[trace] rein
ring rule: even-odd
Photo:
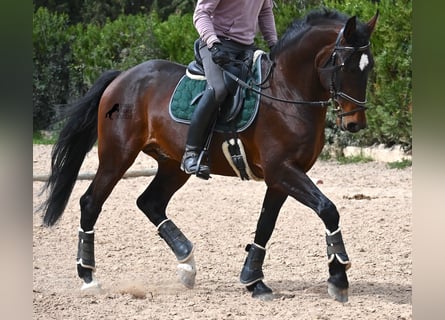
[[[273,71],[275,65],[274,61],[269,68],[265,80],[258,84],[250,85],[222,67],[221,68],[230,78],[244,88],[252,91],[266,98],[279,102],[300,105],[309,105],[322,107],[326,107],[332,105],[339,118],[350,115],[363,110],[367,109],[367,100],[361,101],[352,97],[344,92],[338,89],[336,85],[337,72],[343,70],[345,63],[353,53],[368,50],[370,43],[360,47],[344,46],[340,45],[340,42],[343,36],[344,28],[339,31],[333,51],[330,56],[325,65],[322,69],[332,69],[330,92],[331,97],[327,100],[314,101],[296,100],[283,99],[266,94],[255,88],[254,86],[260,87],[268,81]],[[342,112],[341,105],[338,101],[338,97],[351,102],[357,106],[355,109],[347,112]],[[347,51],[351,52],[347,59],[342,60],[338,66],[337,63],[338,51]],[[329,63],[333,64],[329,67],[326,67]],[[239,63],[243,63],[245,62],[239,61]],[[238,61],[233,61],[237,63]]]
[[[327,106],[333,102],[333,100],[332,99],[321,101],[311,101],[295,100],[291,100],[283,99],[266,94],[245,82],[230,72],[221,67],[222,69],[228,76],[242,87],[250,90],[262,96],[270,99],[276,101],[293,104],[302,104],[315,105],[323,107]]]

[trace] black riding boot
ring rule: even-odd
[[[198,169],[198,160],[210,127],[212,121],[214,121],[219,107],[215,99],[214,88],[208,87],[201,98],[192,116],[185,147],[185,151],[181,163],[181,170],[185,171],[188,174],[196,174],[199,178],[208,179],[210,176],[210,170],[209,166],[200,163]]]

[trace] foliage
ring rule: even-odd
[[[46,8],[52,13],[64,14],[68,15],[70,25],[75,25],[79,23],[86,24],[94,23],[95,24],[103,25],[108,19],[112,21],[116,19],[121,15],[148,14],[155,0],[109,0],[105,1],[101,0],[33,0],[33,3],[36,10],[42,7]]]
[[[400,161],[391,162],[387,163],[387,167],[391,169],[404,169],[404,168],[412,166],[412,161],[407,159],[404,159]]]
[[[71,61],[67,32],[68,26],[68,19],[66,15],[62,14],[50,14],[46,8],[41,8],[36,11],[33,21],[33,107],[33,129],[34,131],[46,128],[54,115],[55,111],[51,106],[66,102],[69,89],[69,65]]]
[[[32,0],[36,10],[41,7],[47,8],[52,13],[63,13],[69,16],[70,24],[74,25],[78,23],[87,24],[93,23],[99,25],[104,25],[108,20],[113,21],[122,15],[133,15],[144,14],[148,15],[153,11],[157,12],[163,21],[167,19],[171,14],[176,14],[180,15],[193,12],[195,6],[196,0],[106,0],[108,1],[100,0]]]
[[[350,156],[339,156],[336,158],[339,163],[341,164],[345,164],[362,163],[372,162],[374,160],[370,157],[365,156],[361,154],[360,155]]]
[[[34,64],[33,81],[34,130],[47,129],[54,115],[53,105],[65,103],[84,94],[100,73],[107,69],[127,69],[146,60],[154,58],[168,59],[185,65],[193,59],[193,42],[198,36],[192,22],[195,0],[117,0],[103,1],[81,0],[34,0],[33,39],[33,60]],[[329,110],[327,118],[326,141],[339,150],[346,145],[357,145],[364,146],[380,143],[388,145],[401,144],[408,150],[412,144],[412,111],[411,36],[412,0],[400,0],[360,1],[354,0],[274,0],[274,9],[277,31],[280,37],[294,19],[301,17],[314,7],[324,6],[356,16],[367,22],[379,8],[380,17],[371,40],[376,65],[370,76],[368,95],[370,108],[367,112],[368,128],[357,134],[342,133],[335,124],[335,114]],[[258,36],[255,41],[258,47],[267,51],[267,44]]]
[[[84,24],[78,24],[71,29],[72,49],[74,59],[73,70],[82,74],[84,84],[89,87],[104,70],[115,69],[124,70],[142,62],[159,56],[155,43],[155,39],[150,29],[151,25],[150,18],[144,15],[123,15],[113,21],[109,21],[102,26],[94,24],[82,25]]]
[[[53,134],[45,134],[44,132],[40,131],[35,131],[33,134],[33,144],[50,145],[54,144],[57,140],[57,135]]]
[[[196,0],[157,0],[155,5],[157,8],[152,9],[156,9],[162,20],[165,20],[172,15],[178,15],[180,16],[189,13],[189,14],[193,13],[196,4]]]
[[[188,13],[183,15],[175,14],[169,16],[167,20],[161,22],[156,14],[152,14],[152,29],[161,51],[161,56],[171,61],[174,61],[183,64],[187,64],[194,59],[193,46],[194,42],[199,36],[192,23],[192,13]]]

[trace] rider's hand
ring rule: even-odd
[[[209,49],[211,53],[212,59],[215,63],[221,66],[223,66],[228,63],[231,62],[231,58],[229,52],[223,50],[220,43],[216,43]]]

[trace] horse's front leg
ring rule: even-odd
[[[289,194],[297,200],[315,211],[322,220],[326,229],[326,238],[328,262],[329,267],[328,292],[331,297],[341,302],[346,302],[348,299],[348,293],[349,283],[347,278],[346,271],[350,268],[351,264],[344,245],[339,224],[340,217],[336,207],[319,189],[305,173],[289,164],[286,164],[287,173],[278,181],[279,185],[288,190]]]
[[[331,297],[341,302],[346,302],[348,299],[348,290],[349,286],[346,271],[350,268],[351,264],[345,248],[339,224],[340,217],[336,207],[318,188],[306,174],[301,170],[289,163],[284,163],[282,171],[275,175],[274,181],[268,181],[268,185],[273,186],[287,193],[303,204],[314,210],[322,220],[326,229],[326,235],[327,253],[329,269],[328,288],[328,292]]]
[[[194,248],[192,242],[188,240],[178,227],[169,219],[164,219],[157,227],[159,235],[164,239],[175,255],[178,261],[177,272],[180,282],[188,288],[191,289],[194,287],[196,274],[196,266],[193,251]]]
[[[247,289],[252,292],[253,297],[265,300],[273,298],[272,291],[263,281],[264,275],[262,269],[266,251],[265,247],[271,236],[274,229],[279,212],[288,195],[276,189],[268,188],[266,192],[260,216],[257,225],[254,243],[247,245],[246,250],[248,253],[240,277],[240,281],[247,286]]]

